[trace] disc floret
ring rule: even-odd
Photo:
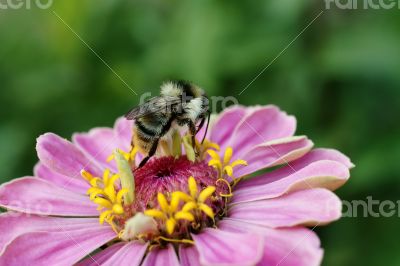
[[[117,174],[110,175],[110,170],[106,169],[104,173],[102,178],[95,177],[90,173],[84,170],[80,174],[90,183],[91,187],[87,191],[91,201],[98,205],[98,209],[101,213],[99,219],[100,224],[103,224],[105,220],[108,224],[113,224],[113,221],[116,215],[120,215],[124,214],[123,201],[123,196],[128,193],[128,189],[117,189],[115,182],[119,179],[119,175]]]

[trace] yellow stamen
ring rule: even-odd
[[[183,211],[180,211],[175,214],[175,219],[180,220],[194,221],[194,217],[192,213]]]
[[[216,149],[214,150],[220,151],[220,146],[218,144],[211,142],[206,139],[203,145],[205,150],[212,149]]]
[[[185,202],[188,202],[193,200],[193,198],[189,195],[181,191],[176,191],[172,193],[175,194],[179,197],[180,201],[181,200]]]
[[[190,244],[194,245],[195,242],[193,240],[185,239],[172,239],[161,236],[159,236],[158,239],[161,239],[165,241],[175,243]]]
[[[220,193],[220,196],[225,198],[225,206],[224,210],[220,215],[221,217],[224,216],[227,211],[228,199],[229,198],[233,196],[232,189],[232,188],[230,184],[226,179],[220,178],[216,180],[216,183],[220,182],[224,182],[227,186],[229,191],[229,194],[226,194]]]
[[[199,202],[203,203],[215,192],[216,188],[216,187],[213,186],[209,186],[206,188],[199,194],[198,199]]]
[[[96,187],[92,187],[88,189],[86,193],[87,195],[91,195],[93,194],[95,195],[100,194],[104,191],[101,189]]]
[[[205,139],[203,143],[200,143],[196,138],[196,147],[200,154],[200,158],[203,159],[205,159],[207,154],[207,151],[211,149],[213,149],[217,151],[221,150],[220,149],[219,145],[210,141],[207,139]]]
[[[236,160],[232,163],[230,162],[233,156],[233,151],[232,147],[228,147],[225,151],[224,154],[223,159],[222,161],[220,156],[216,151],[212,150],[208,150],[207,153],[210,155],[211,159],[208,164],[208,165],[213,167],[217,170],[219,178],[223,178],[224,175],[226,175],[233,178],[234,172],[234,168],[240,165],[242,165],[247,166],[247,162],[243,160]]]
[[[115,189],[113,184],[111,184],[104,188],[104,192],[108,198],[109,198],[111,202],[114,202],[116,197],[116,194]]]
[[[166,215],[161,211],[154,209],[148,209],[150,210],[145,210],[144,213],[145,215],[155,218],[164,220],[165,218],[166,220]]]
[[[187,194],[181,191],[176,191],[172,193],[171,200],[171,204],[169,205],[164,195],[159,193],[158,198],[159,204],[162,211],[156,212],[160,218],[164,220],[174,214],[174,218],[177,220],[183,220],[194,221],[195,217],[191,211],[200,210],[213,219],[214,215],[212,208],[208,206],[205,202],[216,191],[216,187],[212,186],[208,186],[199,193],[197,187],[198,187],[194,177],[188,177],[188,186],[190,195]],[[178,209],[180,200],[186,202],[180,211]],[[155,217],[154,210],[150,210],[149,216]],[[165,216],[160,216],[162,212]],[[147,214],[147,211],[144,213]]]
[[[120,204],[122,203],[123,196],[127,193],[128,193],[128,190],[126,189],[121,189],[117,194],[116,198],[116,202]]]
[[[216,151],[212,150],[207,150],[207,152],[210,156],[212,159],[219,161],[221,160],[219,155]]]
[[[162,193],[158,193],[157,197],[158,201],[160,207],[163,212],[168,213],[169,211],[169,206],[167,201],[165,197]]]
[[[96,177],[95,177],[90,180],[90,185],[91,183],[92,187],[98,187],[100,183],[101,185],[102,181],[100,178]]]
[[[102,211],[99,217],[99,221],[102,225],[105,222],[109,223],[113,228],[113,230],[116,230],[115,224],[113,222],[115,215],[120,215],[124,213],[124,209],[123,204],[124,204],[123,197],[127,192],[127,189],[121,189],[117,193],[115,183],[119,177],[118,175],[111,175],[111,171],[108,169],[106,169],[103,174],[102,178],[97,177],[93,177],[91,174],[84,170],[81,172],[84,179],[89,181],[92,187],[87,190],[87,194],[90,195],[90,200],[98,205],[97,210]]]
[[[93,175],[92,175],[88,172],[86,170],[82,170],[81,172],[81,176],[87,181],[90,182],[90,181],[93,177]]]
[[[103,183],[107,186],[110,173],[110,170],[108,169],[106,169],[103,174]]]
[[[201,210],[208,216],[213,219],[214,219],[214,213],[212,209],[212,208],[207,205],[203,203],[201,203],[198,205],[200,210]]]
[[[235,160],[231,165],[233,168],[239,165],[243,165],[246,166],[249,164],[244,160],[242,160],[238,159],[240,160]]]
[[[114,213],[119,214],[123,214],[124,212],[124,211],[123,207],[119,204],[114,204],[112,209]]]
[[[197,204],[193,201],[187,203],[183,206],[182,211],[187,212],[188,212],[196,208],[197,206]]]
[[[175,228],[176,224],[176,220],[173,218],[169,218],[166,222],[166,226],[167,232],[170,236],[172,234]]]
[[[191,199],[190,196],[181,191],[176,191],[171,194],[171,199],[169,204],[166,198],[163,193],[158,193],[157,198],[160,209],[153,209],[145,210],[144,214],[151,217],[165,221],[165,227],[166,231],[169,235],[173,234],[173,233],[178,222],[176,221],[181,220],[194,221],[195,219],[192,213],[188,211],[184,211],[179,209],[181,200],[186,199]]]
[[[216,159],[213,159],[209,161],[208,165],[213,167],[217,169],[220,173],[222,170],[222,165],[221,161]]]
[[[222,194],[221,192],[220,196],[223,197],[231,197],[233,196],[232,189],[231,185],[230,184],[226,179],[220,178],[216,180],[216,183],[220,182],[224,182],[227,186],[229,190],[229,194]]]
[[[229,163],[232,157],[233,153],[233,149],[230,147],[228,147],[225,152],[224,157],[224,162],[223,160],[224,165],[230,164]]]
[[[104,208],[111,209],[112,207],[112,203],[109,201],[105,199],[98,197],[94,199],[93,202],[99,205]]]
[[[180,202],[180,198],[179,193],[173,192],[171,198],[170,208],[170,212],[176,212],[178,208]]]
[[[110,178],[109,178],[107,183],[104,183],[106,187],[107,186],[113,186],[117,179],[121,178],[120,177],[117,173],[116,175],[114,175]]]
[[[181,191],[174,191],[171,195],[171,199],[169,204],[163,193],[158,193],[157,198],[159,206],[159,209],[150,209],[145,211],[144,214],[151,217],[165,221],[165,226],[167,234],[172,235],[177,225],[177,221],[182,220],[193,222],[197,219],[192,211],[199,210],[205,213],[210,218],[214,219],[214,213],[211,207],[204,203],[215,191],[217,189],[213,186],[207,187],[199,193],[197,183],[192,175],[188,180],[189,195]],[[180,210],[181,202],[182,201],[186,202]]]
[[[190,178],[189,176],[188,185],[191,197],[195,198],[197,196],[198,190],[196,182],[193,176],[191,176]]]
[[[99,220],[100,224],[103,224],[107,217],[111,215],[112,213],[112,211],[110,210],[106,211],[105,211],[100,214]]]
[[[233,173],[233,167],[230,165],[228,165],[224,167],[224,172],[230,177],[232,177]]]

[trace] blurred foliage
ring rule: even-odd
[[[400,39],[398,10],[325,10],[324,1],[289,0],[261,1],[165,1],[157,0],[137,1],[119,0],[83,1],[58,1],[49,9],[0,10],[0,73],[1,87],[0,110],[0,177],[2,182],[21,176],[31,175],[33,166],[37,160],[35,152],[35,137],[49,130],[69,139],[73,132],[85,131],[96,126],[111,126],[114,120],[140,101],[133,91],[140,95],[148,91],[156,93],[161,82],[171,78],[182,78],[191,80],[207,89],[209,95],[236,96],[240,103],[247,105],[274,103],[298,118],[298,133],[308,135],[319,146],[334,147],[349,155],[357,166],[352,172],[352,180],[337,193],[345,200],[364,199],[369,195],[376,199],[398,199],[400,181],[397,161],[400,157],[400,127],[398,117],[400,113]],[[324,265],[400,265],[400,255],[397,251],[400,221],[398,215],[392,218],[345,218],[327,227],[317,229],[325,249]],[[239,92],[293,40],[323,9],[323,14],[239,97]],[[121,78],[114,73],[79,39],[78,34]]]

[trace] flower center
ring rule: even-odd
[[[135,172],[136,195],[137,203],[142,205],[136,209],[140,211],[146,210],[146,206],[155,206],[157,193],[167,194],[173,191],[188,191],[188,177],[193,176],[196,180],[201,188],[206,188],[204,187],[215,185],[216,178],[217,174],[214,168],[208,165],[206,161],[192,162],[185,156],[182,156],[176,159],[172,156],[156,158],[150,161],[144,166],[136,171]],[[218,192],[225,192],[226,187],[222,186],[219,186]]]
[[[232,148],[227,149],[221,159],[217,152],[220,148],[217,144],[207,141],[203,144],[196,143],[197,155],[188,139],[184,136],[181,140],[186,151],[184,156],[178,145],[172,150],[166,149],[166,154],[153,159],[137,170],[135,160],[137,150],[133,147],[130,153],[118,150],[108,159],[117,161],[118,173],[112,173],[107,168],[102,178],[94,177],[83,169],[82,176],[90,183],[91,187],[87,192],[91,200],[98,205],[98,209],[101,213],[99,219],[100,223],[108,222],[121,239],[126,241],[140,239],[159,246],[169,242],[192,243],[191,234],[196,234],[204,228],[215,226],[216,221],[221,219],[226,215],[227,201],[232,195],[231,186],[235,185],[238,180],[233,177],[233,168],[238,165],[246,165],[246,161],[240,160],[230,162],[233,152]]]

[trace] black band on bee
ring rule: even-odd
[[[141,119],[137,119],[135,122],[135,124],[138,130],[144,135],[148,136],[148,139],[152,138],[158,135],[158,132],[149,128],[146,127],[140,120]]]

